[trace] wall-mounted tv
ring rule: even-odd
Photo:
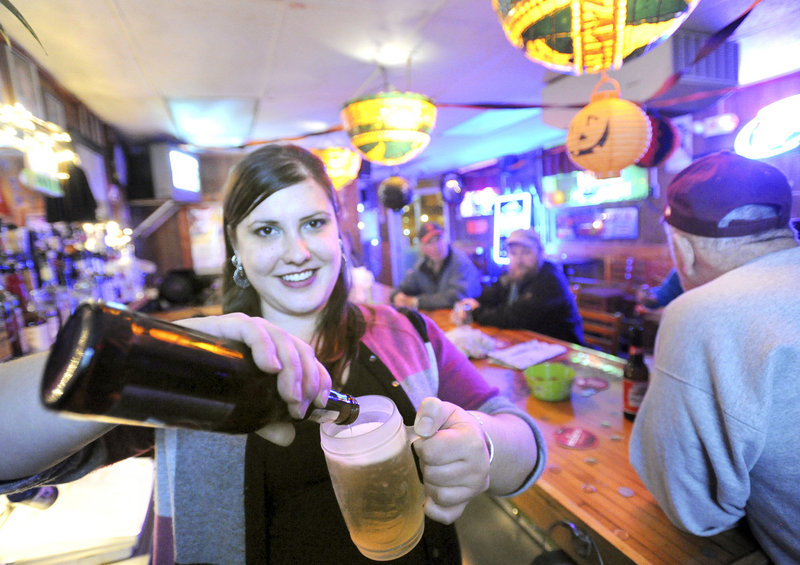
[[[648,169],[633,165],[621,170],[621,176],[607,179],[596,179],[593,174],[583,171],[576,171],[542,177],[543,202],[546,206],[555,208],[597,205],[645,199],[649,196],[649,176]]]
[[[197,202],[202,200],[199,166],[199,160],[196,155],[179,149],[174,145],[163,143],[151,144],[149,149],[155,198],[169,198],[180,201]]]
[[[635,206],[623,206],[621,207],[588,208],[558,211],[555,215],[555,233],[558,240],[612,240],[637,239],[639,235],[639,209]]]

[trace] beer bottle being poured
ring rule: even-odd
[[[77,417],[117,423],[163,427],[179,427],[229,433],[249,433],[273,422],[291,420],[287,407],[278,394],[276,376],[264,373],[256,366],[246,345],[160,320],[150,316],[106,303],[90,301],[81,303],[60,331],[47,360],[41,386],[41,399],[46,407]],[[325,408],[310,408],[305,418],[320,422],[353,423],[358,415],[358,404],[353,397],[332,390]]]

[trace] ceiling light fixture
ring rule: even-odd
[[[311,152],[321,159],[325,165],[326,171],[332,182],[334,187],[337,191],[341,189],[357,178],[361,166],[362,160],[360,155],[356,152],[350,149],[342,147],[328,147],[319,149],[311,149]]]
[[[642,54],[669,37],[685,20],[700,0],[663,0],[659,2],[638,2],[622,0],[491,0],[508,39],[516,47],[523,50],[528,58],[554,71],[574,74],[597,73],[603,70],[620,68],[625,60]]]
[[[235,147],[240,145],[251,136],[258,101],[254,98],[190,98],[188,99],[167,99],[167,103],[179,137],[186,142],[201,147]]]
[[[388,91],[354,99],[346,102],[341,111],[341,118],[346,131],[356,149],[369,161],[386,165],[399,165],[409,161],[421,153],[430,142],[430,134],[436,123],[437,109],[433,102],[426,96],[411,92]]]

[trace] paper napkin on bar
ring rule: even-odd
[[[562,345],[535,340],[527,341],[507,348],[494,350],[488,353],[489,361],[518,370],[523,370],[531,366],[542,362],[566,352],[568,348]]]
[[[450,341],[460,350],[472,359],[484,359],[497,345],[494,339],[477,329],[466,326],[460,326],[449,331],[445,334]]]

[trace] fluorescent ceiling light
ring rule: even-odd
[[[186,142],[200,147],[228,147],[242,145],[251,134],[254,122],[257,103],[256,98],[223,98],[213,99],[204,98],[200,99],[166,99],[179,136]]]
[[[520,109],[484,110],[479,114],[445,131],[443,135],[464,136],[475,136],[487,134],[533,117],[541,113],[541,109],[537,108],[526,109]]]

